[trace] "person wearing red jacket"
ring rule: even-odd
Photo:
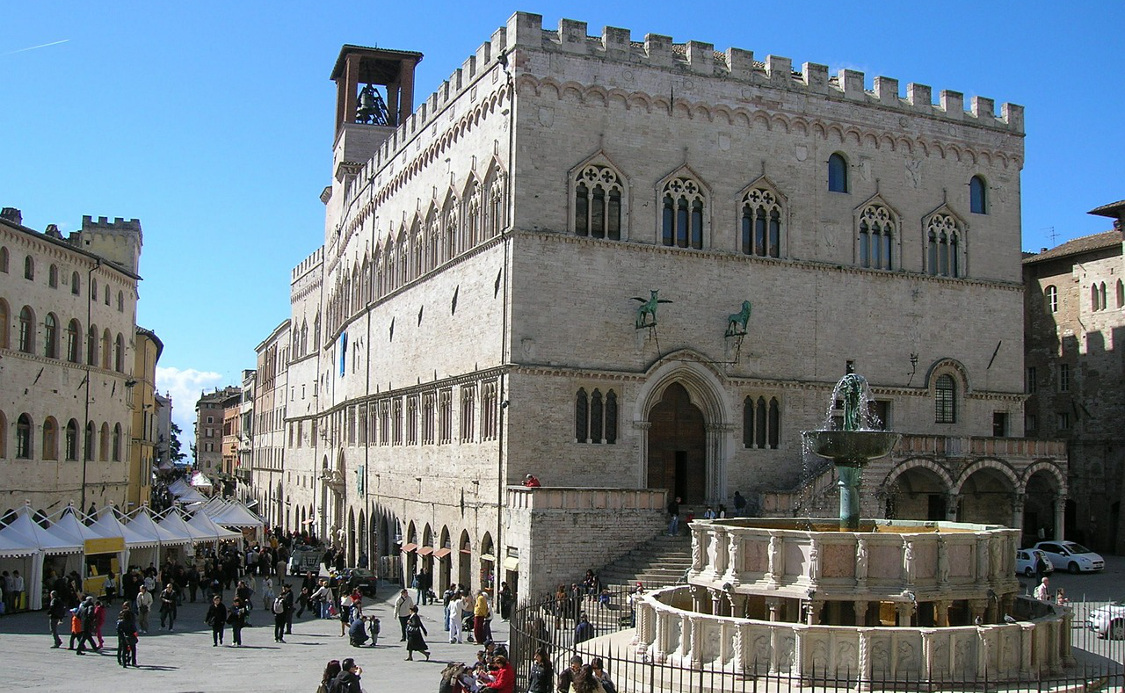
[[[504,655],[498,655],[493,658],[493,665],[497,668],[493,675],[493,680],[485,686],[487,689],[501,693],[514,693],[515,687],[515,670]]]

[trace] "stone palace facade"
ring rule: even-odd
[[[864,74],[752,53],[610,28],[590,37],[585,23],[567,20],[547,30],[538,15],[517,13],[414,110],[413,73],[421,53],[344,46],[331,75],[338,89],[332,180],[321,196],[326,208],[323,245],[293,270],[286,384],[271,406],[285,406],[285,450],[254,474],[258,499],[276,525],[310,526],[392,572],[432,567],[437,588],[451,581],[487,587],[502,579],[536,593],[625,552],[660,529],[667,495],[680,495],[690,507],[730,502],[735,489],[778,515],[804,509],[824,476],[802,453],[799,431],[823,425],[835,381],[851,368],[868,377],[884,424],[906,434],[902,449],[869,484],[874,513],[1012,524],[1028,503],[1047,515],[1065,495],[1065,448],[1022,440],[1023,384],[1020,188],[1023,148],[1023,108],[942,90],[935,106],[932,88]],[[545,488],[529,492],[517,485],[531,472]]]

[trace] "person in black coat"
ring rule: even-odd
[[[235,598],[230,609],[228,610],[227,621],[232,627],[233,644],[237,647],[242,647],[242,639],[241,634],[242,630],[248,623],[249,608],[241,599]]]
[[[130,602],[126,601],[122,605],[116,624],[116,631],[118,638],[117,661],[121,666],[127,668],[131,663],[134,667],[138,666],[136,657],[138,637],[135,615],[131,607]]]
[[[345,658],[341,665],[341,671],[336,677],[328,689],[338,693],[362,693],[360,682],[360,675],[363,669],[356,665],[353,658]]]
[[[227,607],[224,605],[220,596],[217,595],[213,597],[212,602],[205,616],[205,622],[211,627],[213,634],[213,646],[216,647],[223,642],[223,636],[228,614]]]
[[[415,605],[410,608],[410,615],[407,620],[407,649],[408,655],[406,660],[413,661],[413,652],[417,651],[423,653],[428,661],[430,656],[428,646],[424,639],[423,635],[429,635],[418,612],[418,607]]]
[[[528,693],[552,693],[554,682],[554,670],[545,648],[541,647],[535,651],[531,668],[528,678]]]

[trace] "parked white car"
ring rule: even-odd
[[[1037,560],[1041,562],[1044,567],[1043,572],[1048,575],[1054,571],[1054,567],[1047,556],[1043,551],[1035,549],[1021,549],[1017,551],[1016,564],[1016,573],[1029,577],[1036,575],[1036,566]]]
[[[1047,541],[1037,543],[1033,548],[1042,550],[1056,570],[1066,570],[1071,573],[1101,571],[1104,567],[1104,560],[1100,555],[1077,543],[1068,541]]]
[[[1099,638],[1120,639],[1125,639],[1125,603],[1118,601],[1095,610],[1089,616],[1087,620],[1087,627],[1095,632]]]

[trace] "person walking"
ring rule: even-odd
[[[293,616],[295,609],[295,601],[290,584],[284,584],[281,589],[280,597],[283,599],[285,606],[285,634],[288,635],[292,634],[292,628]]]
[[[402,589],[394,605],[393,615],[399,620],[401,628],[401,638],[400,642],[406,642],[407,638],[407,622],[410,616],[411,610],[415,605],[406,589]]]
[[[124,601],[117,618],[115,630],[118,638],[117,661],[125,669],[131,664],[135,667],[137,666],[136,653],[136,646],[138,639],[135,617],[129,601]]]
[[[160,595],[160,625],[162,630],[167,622],[168,632],[174,631],[174,625],[177,614],[177,601],[175,589],[172,583],[167,583],[165,588]]]
[[[94,629],[94,633],[98,643],[98,649],[104,648],[104,640],[102,632],[106,619],[107,615],[105,606],[100,599],[95,601],[94,618],[95,622]]]
[[[59,596],[57,591],[53,590],[50,593],[50,600],[47,610],[50,627],[50,631],[54,642],[53,648],[61,648],[62,641],[58,633],[59,624],[63,621],[67,611],[62,599]]]
[[[236,596],[230,609],[228,610],[227,621],[231,626],[232,630],[232,639],[234,647],[241,647],[243,643],[241,634],[243,629],[247,624],[247,619],[249,610],[248,605]]]
[[[483,590],[478,593],[473,611],[474,618],[473,625],[474,642],[482,645],[486,642],[485,623],[490,611],[487,598]]]
[[[407,638],[407,661],[413,661],[413,653],[417,651],[423,653],[428,661],[430,656],[429,650],[424,638],[428,633],[418,612],[418,608],[415,604],[410,607],[406,628]]]
[[[141,584],[136,599],[136,614],[140,633],[147,634],[149,613],[153,604],[153,596],[143,584]]]
[[[93,596],[87,596],[84,602],[78,609],[77,615],[80,622],[81,627],[76,654],[81,655],[85,655],[85,645],[88,641],[91,650],[98,651],[99,647],[94,643],[94,635],[96,624],[95,610],[96,606]]]
[[[272,604],[272,613],[274,614],[275,622],[274,634],[275,642],[284,643],[285,628],[287,620],[286,609],[286,602],[282,596],[278,595],[274,600]]]
[[[227,607],[224,605],[220,596],[217,595],[212,598],[212,602],[207,611],[205,617],[205,623],[211,627],[213,636],[213,647],[216,647],[223,643],[223,638],[227,617]]]
[[[449,600],[446,610],[446,617],[447,629],[449,633],[448,639],[450,644],[458,643],[462,643],[462,620],[464,616],[462,612],[461,601],[460,597],[455,597]]]
[[[1041,601],[1051,601],[1051,591],[1049,585],[1049,577],[1043,577],[1040,583],[1036,588],[1034,592],[1034,597]]]

